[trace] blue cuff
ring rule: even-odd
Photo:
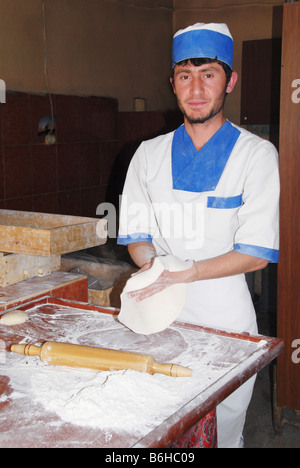
[[[277,250],[253,245],[245,244],[235,244],[234,249],[234,250],[247,255],[267,260],[271,263],[278,263],[279,257],[279,251]]]
[[[117,244],[122,245],[127,245],[140,242],[147,242],[152,244],[152,236],[148,234],[144,233],[133,233],[135,234],[127,235],[119,235],[117,239]]]

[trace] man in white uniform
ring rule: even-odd
[[[193,267],[179,272],[164,271],[157,281],[147,288],[131,293],[139,302],[175,283],[187,283],[187,299],[179,320],[205,326],[242,332],[257,333],[256,315],[245,279],[245,273],[265,268],[269,262],[278,262],[278,231],[279,181],[277,152],[272,144],[234,125],[225,119],[223,109],[226,96],[233,90],[237,80],[237,73],[232,71],[233,41],[226,24],[205,24],[199,23],[176,33],[173,43],[173,74],[171,83],[184,117],[184,124],[174,132],[143,143],[137,151],[130,164],[123,192],[118,243],[127,245],[132,258],[142,271],[151,267],[155,256],[170,255],[194,262]],[[218,447],[235,448],[240,446],[247,408],[251,399],[255,377],[246,383],[217,407]]]

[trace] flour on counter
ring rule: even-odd
[[[105,372],[52,366],[45,364],[37,357],[29,357],[8,353],[5,365],[5,375],[9,376],[12,393],[8,396],[11,400],[23,398],[31,413],[40,416],[42,407],[48,413],[56,415],[51,424],[55,425],[63,421],[74,425],[102,429],[108,440],[113,432],[126,432],[144,436],[197,396],[201,400],[201,392],[206,391],[212,383],[219,380],[245,358],[260,348],[258,344],[224,337],[174,326],[158,334],[146,337],[132,333],[115,320],[112,316],[92,312],[72,311],[71,316],[68,308],[62,308],[58,313],[47,318],[37,310],[30,316],[36,331],[30,331],[23,342],[37,344],[38,341],[53,340],[52,335],[58,337],[55,341],[60,341],[118,349],[152,355],[160,363],[172,362],[192,369],[193,375],[189,378],[176,378],[158,374],[152,375],[131,370]]]
[[[183,387],[170,393],[169,386],[162,382],[163,377],[158,379],[148,374],[140,374],[134,371],[128,370],[115,372],[100,372],[93,375],[71,374],[58,372],[49,382],[49,377],[45,372],[32,376],[31,383],[35,399],[49,411],[53,411],[59,415],[61,419],[78,425],[96,427],[104,429],[124,430],[128,432],[147,433],[155,424],[160,422],[170,415],[170,410],[176,411],[182,398]]]

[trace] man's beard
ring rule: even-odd
[[[222,111],[224,107],[227,94],[225,90],[224,92],[219,98],[217,103],[216,104],[206,116],[200,117],[195,117],[189,116],[183,108],[184,107],[180,106],[181,110],[183,113],[188,122],[192,125],[201,124],[203,124],[211,119],[217,115]]]

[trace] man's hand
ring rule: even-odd
[[[165,269],[158,279],[148,287],[132,292],[128,293],[130,298],[136,298],[137,301],[141,301],[155,294],[172,285],[179,283],[187,283],[195,281],[219,278],[229,276],[251,272],[263,269],[268,265],[268,261],[266,260],[246,255],[235,251],[231,251],[223,255],[209,259],[195,262],[191,268],[178,272],[170,272]],[[151,244],[141,243],[130,246],[129,251],[136,264],[141,267],[137,274],[148,269],[152,266],[156,253],[154,248]]]
[[[194,281],[195,275],[195,268],[194,266],[186,270],[175,272],[171,272],[164,270],[157,280],[150,285],[146,287],[139,290],[133,291],[128,293],[128,297],[135,298],[137,302],[141,301],[169,287],[178,283],[188,283]],[[144,265],[138,272],[133,275],[137,275],[149,269],[153,263],[153,259],[151,262]]]

